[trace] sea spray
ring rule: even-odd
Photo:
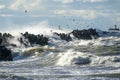
[[[11,30],[11,27],[8,31],[7,29],[3,32],[9,33],[10,33],[15,36],[15,35],[19,35],[21,33],[28,32],[34,34],[39,34],[50,35],[48,36],[52,35],[53,32],[66,33],[71,31],[69,30],[61,30],[57,28],[52,28],[47,21],[42,21],[37,23],[25,25],[20,26],[16,25],[10,25],[16,27],[14,29],[12,28]],[[0,31],[2,32],[4,31]]]
[[[38,79],[44,80],[42,79],[57,80],[65,79],[76,80],[86,80],[90,79],[91,80],[95,79],[110,80],[119,80],[120,64],[120,37],[116,36],[111,36],[101,37],[97,39],[87,40],[73,38],[73,40],[69,42],[66,41],[61,39],[57,36],[54,35],[50,36],[48,34],[49,38],[49,45],[41,46],[36,45],[27,47],[22,47],[21,44],[18,43],[16,38],[10,41],[10,42],[14,44],[18,44],[17,47],[10,47],[13,53],[13,54],[17,54],[19,55],[14,55],[14,61],[10,62],[0,62],[0,71],[5,73],[12,74],[17,76],[21,76],[20,79],[24,79],[22,78],[23,76],[26,80],[28,78],[33,79],[40,80]],[[39,52],[38,48],[44,50],[41,52]],[[0,75],[0,79],[2,79],[1,77]],[[37,49],[38,51],[35,50]],[[8,76],[7,79],[9,76],[8,74]]]

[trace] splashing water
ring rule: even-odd
[[[18,45],[16,46],[18,47],[7,47],[12,50],[12,54],[14,58],[14,61],[4,62],[5,61],[0,62],[0,79],[3,80],[9,79],[10,80],[15,80],[13,79],[20,80],[69,80],[99,80],[119,80],[120,78],[119,73],[120,75],[120,37],[118,36],[103,36],[97,39],[87,40],[79,40],[75,38],[72,35],[73,41],[68,42],[60,39],[59,37],[52,34],[51,31],[56,32],[64,33],[67,31],[56,30],[58,29],[47,28],[48,24],[47,22],[42,22],[36,25],[33,25],[25,29],[24,28],[19,30],[19,29],[11,31],[12,30],[8,31],[16,35],[15,38],[9,39],[9,43]],[[38,34],[43,34],[49,37],[49,45],[43,46],[37,45],[26,47],[21,44],[18,40],[19,37],[23,37],[20,34],[22,29],[22,33],[23,32],[27,31],[31,33]],[[33,29],[34,26],[34,31]]]

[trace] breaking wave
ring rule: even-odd
[[[12,31],[8,32],[13,34],[16,36],[10,36],[10,34],[3,34],[10,38],[7,38],[3,36],[3,39],[5,39],[1,45],[5,45],[8,49],[10,49],[12,53],[13,61],[1,61],[0,64],[0,70],[1,74],[0,75],[0,79],[8,79],[12,80],[13,79],[28,80],[32,80],[36,79],[37,80],[42,79],[40,80],[47,79],[51,79],[49,80],[56,79],[60,80],[63,79],[77,80],[79,79],[86,80],[91,79],[89,80],[98,79],[108,79],[112,80],[113,79],[119,79],[115,77],[119,77],[119,73],[120,69],[119,70],[120,64],[120,33],[116,33],[108,32],[107,34],[102,31],[96,29],[97,33],[95,33],[100,35],[98,36],[94,35],[87,36],[84,32],[88,31],[88,33],[92,30],[94,31],[94,29],[83,30],[73,30],[75,31],[75,35],[70,31],[65,32],[67,31],[56,29],[49,28],[45,27],[48,26],[46,22],[44,22],[39,24],[39,26],[35,26],[33,30],[33,26],[26,30],[24,29]],[[84,33],[85,37],[84,36],[78,36],[78,34],[81,35],[81,33]],[[41,25],[43,26],[40,28],[38,27]],[[82,37],[84,39],[79,39]],[[3,43],[7,42],[7,44]],[[40,44],[43,43],[45,44]]]
[[[111,64],[120,62],[120,58],[119,54],[120,52],[119,48],[120,48],[119,40],[120,38],[116,37],[109,37],[107,38],[101,38],[94,40],[73,40],[75,41],[68,42],[61,40],[52,41],[51,45],[43,46],[39,46],[24,48],[26,47],[18,48],[14,48],[13,51],[14,60],[18,60],[27,59],[31,61],[32,58],[34,60],[38,59],[41,64],[48,65],[64,66],[77,65],[90,65],[107,64]],[[54,41],[54,44],[53,42]]]
[[[104,64],[111,63],[109,64],[120,62],[120,56],[118,56],[120,53],[120,49],[119,51],[120,45],[120,33],[110,32],[106,32],[99,30],[95,29],[81,30],[75,30],[72,32],[69,30],[63,30],[50,28],[50,27],[46,21],[42,21],[44,22],[39,23],[36,25],[34,24],[27,27],[26,26],[19,29],[5,31],[14,35],[16,35],[12,38],[8,38],[7,40],[10,45],[6,47],[9,47],[7,48],[11,49],[13,58],[14,61],[19,60],[32,60],[36,59],[40,60],[41,64],[46,64],[59,66],[78,65],[85,65]],[[33,36],[29,39],[32,40],[34,40],[31,38],[39,38],[46,44],[38,45],[37,43],[41,44],[40,41],[36,42],[34,41],[32,45],[31,44],[32,41],[29,41],[28,36],[28,35]],[[92,34],[89,36],[86,36],[86,32],[88,31],[88,35],[89,35],[90,32]],[[48,42],[47,44],[44,40],[45,38],[46,42],[48,37]],[[84,36],[80,36],[76,35],[77,34],[82,35]],[[25,33],[26,31],[30,33]],[[81,37],[84,39],[79,39]],[[93,30],[94,32],[94,33],[92,32]],[[74,34],[70,34],[73,33],[75,33]],[[85,34],[85,39],[84,37]],[[100,36],[95,36],[98,35]],[[88,39],[86,38],[89,37]],[[21,43],[20,41],[21,38]],[[26,36],[27,34],[27,38]],[[43,36],[44,34],[44,38]],[[57,33],[54,33],[55,32]],[[39,34],[41,35],[38,35]]]

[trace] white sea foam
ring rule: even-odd
[[[120,45],[120,38],[119,37],[101,37],[97,39],[92,39],[92,40],[79,40],[79,42],[77,44],[81,46],[112,46],[112,45]],[[79,44],[78,44],[79,43]]]
[[[76,52],[72,50],[68,50],[67,52],[63,53],[59,53],[58,58],[59,56],[58,62],[57,60],[56,65],[63,66],[65,66],[77,64],[84,64],[89,63],[89,58],[88,60],[89,54],[80,52]]]
[[[103,63],[107,61],[114,60],[114,56],[112,60],[111,58],[107,56],[108,57],[103,57],[97,56],[93,54],[85,53],[87,52],[75,51],[71,48],[73,47],[84,46],[115,46],[113,45],[118,46],[120,46],[120,37],[116,36],[103,36],[97,39],[88,40],[84,40],[80,39],[80,40],[77,39],[72,36],[73,40],[73,41],[68,42],[64,40],[61,40],[58,36],[51,34],[54,32],[62,33],[66,33],[70,31],[56,29],[50,28],[49,24],[45,21],[41,22],[35,25],[36,24],[30,25],[25,26],[25,28],[9,30],[5,32],[9,32],[15,35],[16,35],[15,38],[10,39],[9,42],[9,43],[14,44],[18,45],[17,46],[16,48],[12,48],[12,51],[15,52],[19,52],[19,56],[20,56],[24,55],[21,53],[25,51],[24,50],[30,49],[29,48],[25,48],[23,45],[22,46],[18,40],[19,37],[23,37],[19,34],[22,32],[26,32],[27,31],[34,34],[43,34],[48,36],[49,37],[49,41],[50,45],[45,46],[41,49],[45,49],[51,47],[51,43],[52,44],[52,48],[50,49],[56,49],[56,51],[60,49],[64,48],[63,51],[62,53],[62,51],[57,53],[58,54],[57,57],[59,59],[56,59],[56,65],[64,66],[68,65],[81,64],[89,63],[90,60],[91,62],[91,64],[97,64],[95,63],[99,64]],[[96,30],[100,33],[99,34],[103,35],[102,31],[100,31]],[[35,58],[38,53],[34,53]],[[55,52],[50,52],[50,53],[54,53]],[[30,47],[31,49],[34,47]],[[52,55],[53,56],[55,54],[52,54]],[[70,47],[70,48],[67,47],[71,46]],[[30,56],[29,54],[28,58]],[[47,52],[49,53],[49,51]],[[69,49],[66,49],[67,48]]]

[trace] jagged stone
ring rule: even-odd
[[[25,34],[21,33],[24,38],[28,40],[32,47],[33,44],[38,44],[44,46],[44,45],[48,45],[48,41],[49,39],[48,38],[43,36],[44,35],[38,35],[40,34],[37,35],[31,34],[27,32],[23,33]],[[25,44],[22,37],[19,39],[20,42],[27,46],[27,44]]]
[[[87,40],[95,38],[95,39],[99,37],[99,36],[95,29],[89,28],[91,29],[78,30],[74,30],[70,33],[67,34],[63,33],[59,33],[55,32],[54,34],[55,34],[61,38],[62,40],[71,41],[72,39],[70,35],[71,34],[73,34],[73,36],[79,39],[87,39]]]
[[[98,36],[99,38],[99,36],[95,29],[90,28],[90,29],[85,30],[87,29],[81,30],[74,30],[70,33],[74,35],[73,36],[79,39],[87,39],[87,40],[95,38],[95,40]]]
[[[8,39],[14,38],[14,36],[13,36],[9,33],[0,33],[0,45],[10,45],[8,41]]]
[[[0,46],[0,61],[12,61],[13,60],[11,52],[11,50],[9,50],[4,46]]]
[[[2,42],[2,41],[1,37],[0,40],[0,46]]]
[[[72,41],[72,37],[71,39],[70,34],[60,33],[55,32],[54,34],[55,34],[61,38],[62,40],[71,41]]]

